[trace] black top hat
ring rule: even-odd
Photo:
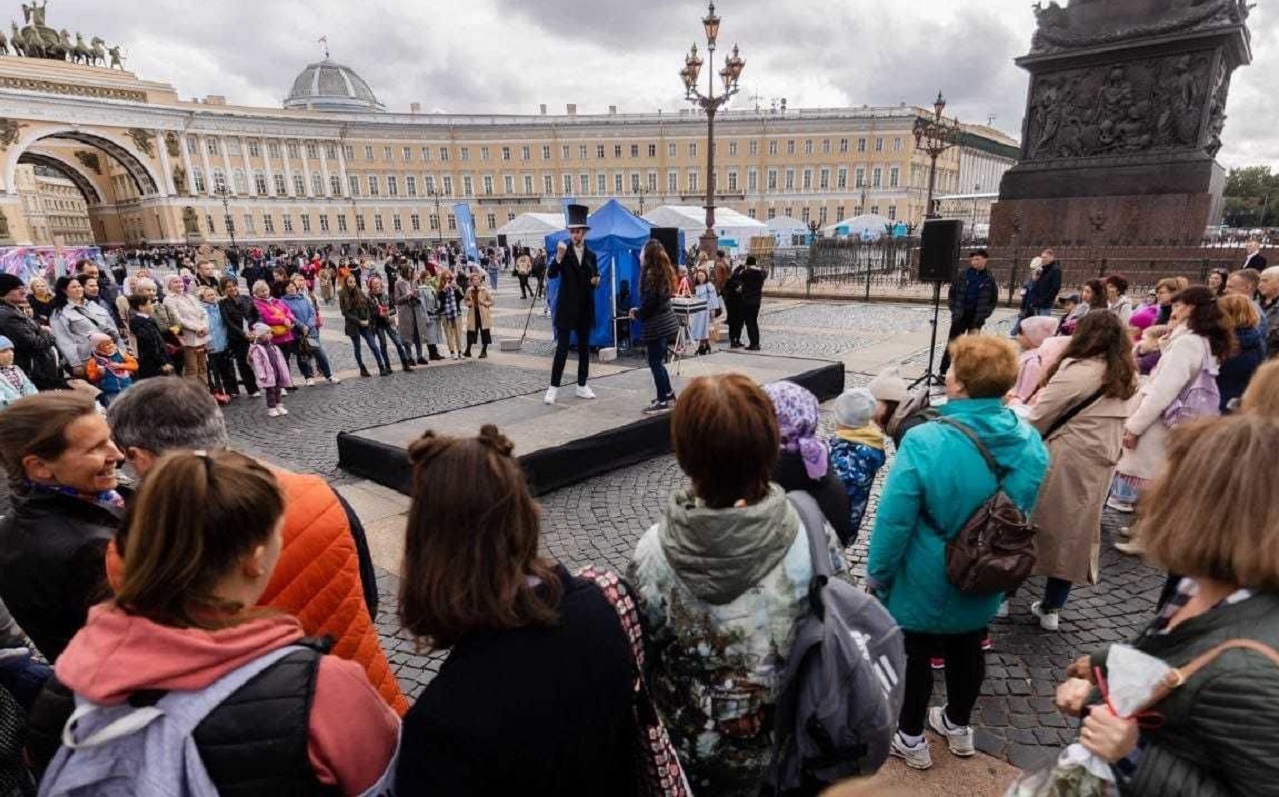
[[[589,209],[585,206],[577,204],[571,204],[567,205],[568,221],[567,227],[569,230],[576,229],[589,229],[588,219]]]

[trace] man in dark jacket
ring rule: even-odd
[[[965,334],[978,333],[997,305],[998,299],[998,286],[987,269],[988,253],[984,248],[970,252],[970,267],[949,287],[948,304],[951,316],[951,325],[948,335],[948,343]],[[943,376],[947,373],[950,363],[950,357],[948,349],[942,360],[939,373]]]
[[[1045,249],[1041,255],[1041,273],[1027,291],[1025,303],[1028,309],[1028,315],[1051,315],[1061,289],[1062,281],[1061,265],[1055,259],[1055,252],[1051,249]]]
[[[26,287],[17,276],[3,272],[0,276],[0,334],[13,341],[15,353],[15,364],[22,369],[39,390],[67,389],[67,385],[58,368],[55,339],[51,330],[38,324],[24,313],[21,307],[26,298]]]
[[[553,261],[548,264],[548,279],[559,279],[559,290],[556,298],[553,322],[556,332],[557,345],[553,363],[551,385],[545,396],[545,404],[555,403],[567,359],[571,335],[577,335],[578,366],[576,396],[582,399],[594,399],[596,394],[586,385],[589,377],[590,333],[594,321],[595,289],[600,282],[596,255],[585,244],[588,209],[580,205],[568,205],[570,243],[560,243]]]
[[[223,298],[218,303],[221,315],[227,330],[228,347],[232,354],[242,382],[248,395],[253,398],[259,392],[255,374],[247,359],[250,342],[246,331],[259,321],[259,315],[255,304],[250,297],[240,295],[238,283],[234,278],[226,277],[222,281]]]
[[[748,255],[746,259],[746,267],[741,276],[741,319],[745,327],[749,344],[746,348],[747,351],[760,351],[760,340],[758,318],[762,304],[763,290],[767,275],[758,265],[755,255]]]

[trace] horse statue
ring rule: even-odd
[[[118,68],[124,71],[123,60],[119,45],[109,48],[108,52],[111,58],[110,68]]]
[[[54,56],[62,60],[70,60],[73,54],[74,46],[71,40],[71,36],[68,30],[64,28],[59,33],[58,49]]]
[[[20,56],[26,56],[27,52],[23,37],[16,23],[11,22],[12,33],[11,31],[10,41],[14,54]]]
[[[77,31],[75,46],[70,50],[71,62],[78,64],[82,63],[89,66],[91,62],[91,50],[85,42],[82,34]]]
[[[9,55],[9,50],[8,43],[6,38],[2,32],[0,32],[0,55]]]
[[[104,47],[105,41],[99,37],[96,36],[91,39],[91,47],[89,53],[89,64],[95,66],[106,66],[106,57],[107,53]]]

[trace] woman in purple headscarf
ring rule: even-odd
[[[787,491],[805,491],[815,499],[842,544],[847,545],[854,539],[856,530],[851,527],[848,496],[836,474],[829,468],[829,452],[825,443],[818,439],[819,402],[811,392],[791,382],[782,381],[765,385],[764,389],[774,405],[781,435],[781,454],[772,479]]]

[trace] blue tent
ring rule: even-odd
[[[651,236],[651,224],[628,210],[615,200],[611,200],[588,217],[589,230],[586,237],[588,248],[597,255],[601,283],[595,294],[595,322],[591,332],[591,346],[615,346],[615,308],[623,312],[638,304],[639,254]],[[554,258],[558,243],[568,239],[568,231],[562,230],[545,236],[545,244],[548,257]],[[551,308],[556,306],[559,284],[557,279],[548,281],[548,297]],[[617,299],[622,281],[626,281],[631,292],[624,308],[619,308]]]

